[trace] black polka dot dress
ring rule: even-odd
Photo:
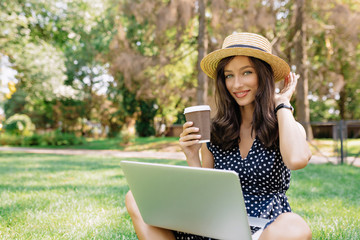
[[[240,150],[238,146],[232,149],[224,151],[220,147],[208,142],[208,148],[214,157],[214,169],[232,170],[238,172],[247,212],[249,216],[270,219],[272,220],[265,227],[272,223],[280,214],[292,211],[285,194],[289,187],[291,172],[283,163],[279,148],[266,148],[257,137],[256,137],[250,150],[246,158],[241,158]],[[174,232],[175,238],[188,240],[193,239],[210,239],[203,237],[180,232]],[[259,229],[251,227],[252,233],[256,232]]]

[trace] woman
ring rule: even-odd
[[[224,40],[222,49],[212,52],[202,60],[201,67],[206,74],[215,80],[217,113],[212,120],[211,139],[209,144],[198,144],[200,136],[195,133],[200,129],[193,127],[191,122],[185,122],[179,141],[180,145],[186,156],[188,164],[192,166],[233,170],[238,172],[244,196],[247,211],[249,216],[272,219],[263,229],[252,228],[252,232],[262,231],[259,240],[274,239],[311,239],[311,231],[307,224],[299,215],[292,213],[285,193],[290,183],[290,170],[297,170],[305,167],[311,157],[311,153],[306,141],[305,129],[293,117],[290,102],[291,97],[295,90],[298,76],[290,72],[289,66],[281,59],[271,53],[271,44],[267,39],[257,34],[245,33],[237,33],[229,36]],[[144,223],[130,192],[126,197],[126,204],[139,239],[206,239],[204,237],[152,227]],[[284,86],[279,94],[275,94],[275,82],[284,79]],[[201,162],[199,152],[201,147]]]

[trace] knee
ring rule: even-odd
[[[287,214],[282,214],[284,218],[282,223],[286,224],[283,229],[286,229],[286,232],[290,233],[292,235],[290,239],[299,240],[308,240],[312,239],[312,233],[310,228],[303,218],[298,215],[294,213],[285,213]]]
[[[266,229],[265,229],[263,238],[259,239],[270,239],[303,240],[308,240],[312,239],[312,235],[311,230],[305,221],[298,215],[294,213],[283,213]]]

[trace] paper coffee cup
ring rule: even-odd
[[[185,108],[184,112],[186,119],[186,121],[190,121],[193,122],[193,127],[195,127],[199,128],[199,132],[193,134],[200,134],[201,136],[201,140],[200,138],[199,143],[208,142],[210,142],[210,110],[211,112],[210,106],[206,105],[197,105],[199,106],[194,106],[186,108]]]

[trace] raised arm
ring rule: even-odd
[[[285,108],[280,108],[277,112],[277,117],[278,121],[279,131],[280,151],[284,162],[287,167],[292,170],[295,170],[303,168],[306,166],[311,157],[311,153],[310,149],[306,140],[306,133],[302,125],[297,122],[294,118],[292,113],[289,109]],[[285,80],[284,87],[279,94],[276,94],[275,101],[275,107],[282,103],[290,107],[290,101],[291,97],[295,90],[297,82],[298,76],[291,72]]]

